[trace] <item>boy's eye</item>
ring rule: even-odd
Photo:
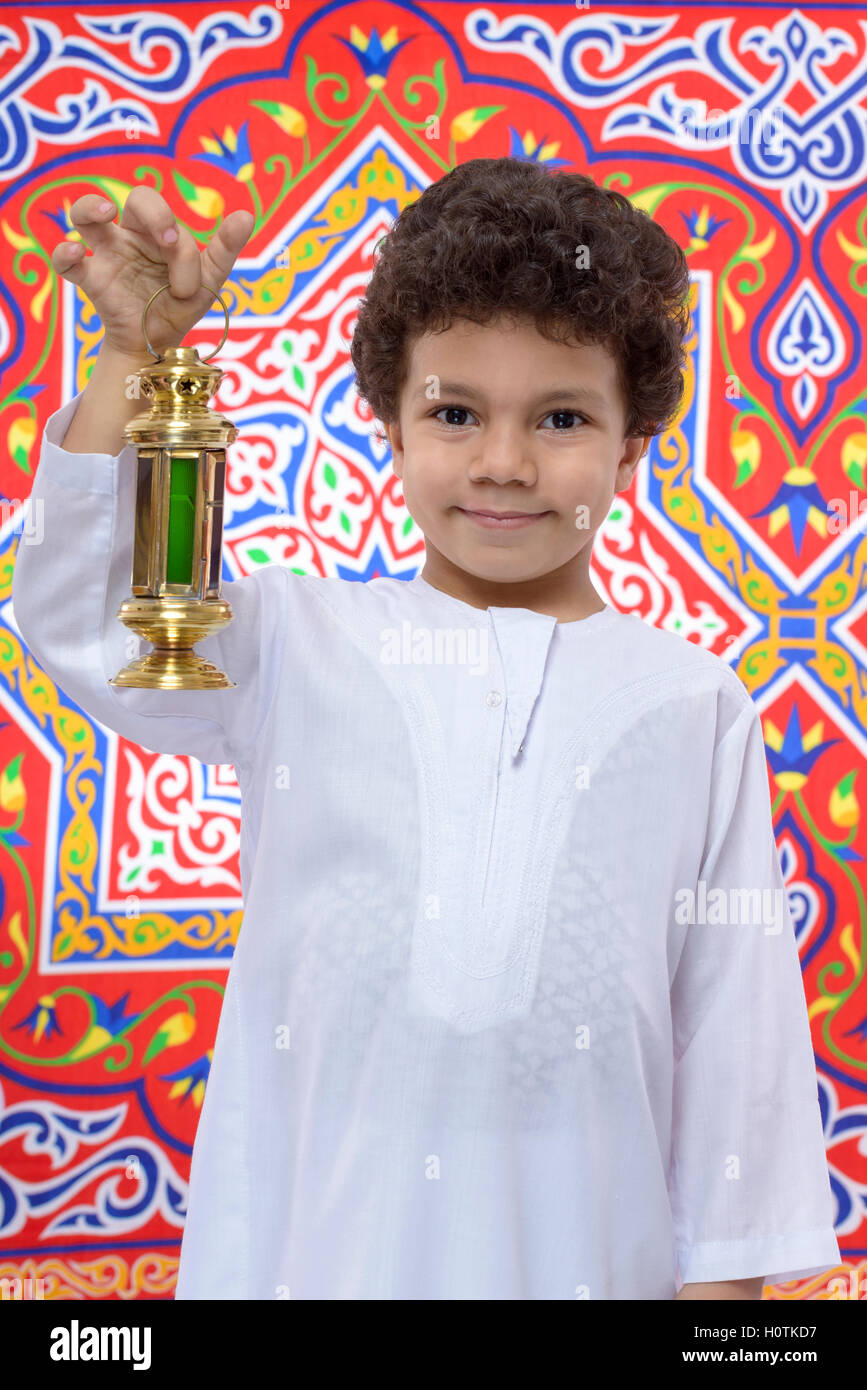
[[[445,406],[432,413],[432,418],[436,418],[445,412],[450,414],[467,415],[471,413],[465,408],[454,406]],[[440,423],[455,427],[459,427],[463,422],[452,420],[448,421],[444,420]]]
[[[587,424],[587,418],[573,410],[552,411],[544,418],[549,419],[556,416],[561,422],[564,418],[569,421],[580,421]],[[433,419],[446,412],[465,416],[471,414],[465,407],[451,406],[441,407],[431,414]],[[443,420],[439,422],[452,427],[460,428],[464,422],[452,420]],[[555,428],[555,432],[565,432],[574,426],[568,424],[563,428]]]
[[[562,410],[552,412],[545,419],[556,417],[560,419],[566,418],[572,421],[579,420],[587,424],[587,418],[577,412],[570,410]],[[566,429],[574,427],[567,424]]]

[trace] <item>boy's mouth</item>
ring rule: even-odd
[[[518,512],[512,511],[506,512],[471,510],[458,507],[459,511],[478,524],[493,529],[514,529],[530,525],[553,513],[549,511],[535,512]]]

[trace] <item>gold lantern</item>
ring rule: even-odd
[[[109,683],[114,686],[170,690],[232,688],[236,683],[192,649],[194,643],[215,634],[233,619],[230,604],[221,597],[222,525],[227,445],[238,435],[232,423],[209,408],[208,401],[217,392],[223,371],[206,363],[221,350],[229,329],[228,309],[221,295],[212,291],[224,309],[225,333],[211,357],[200,359],[194,348],[178,346],[156,354],[147,335],[146,316],[152,301],[169,285],[163,285],[151,296],[142,313],[143,337],[155,361],[136,372],[141,393],[151,401],[151,407],[130,421],[124,432],[137,449],[134,545],[130,596],[116,613],[119,620],[153,645],[153,650],[124,667]]]

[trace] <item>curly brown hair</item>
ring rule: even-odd
[[[378,420],[390,424],[398,420],[400,395],[407,376],[410,342],[422,333],[448,329],[456,317],[482,325],[500,317],[529,321],[550,341],[605,345],[616,359],[623,400],[627,402],[626,436],[659,435],[676,417],[683,393],[684,340],[689,328],[689,272],[684,252],[671,236],[625,196],[578,172],[552,172],[526,159],[476,158],[460,164],[406,206],[377,246],[374,270],[359,308],[351,348],[357,390]]]

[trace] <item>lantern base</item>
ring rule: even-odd
[[[145,657],[136,660],[121,670],[109,683],[116,687],[173,690],[189,689],[193,690],[234,688],[236,684],[214,665],[192,651],[182,651],[166,649],[156,649]]]
[[[130,598],[122,604],[117,614],[119,620],[153,645],[153,650],[125,666],[109,683],[115,687],[171,690],[192,689],[201,690],[234,688],[236,684],[216,666],[193,651],[193,644],[215,634],[229,623],[233,617],[229,603],[223,599],[198,600],[164,597],[160,598]]]

